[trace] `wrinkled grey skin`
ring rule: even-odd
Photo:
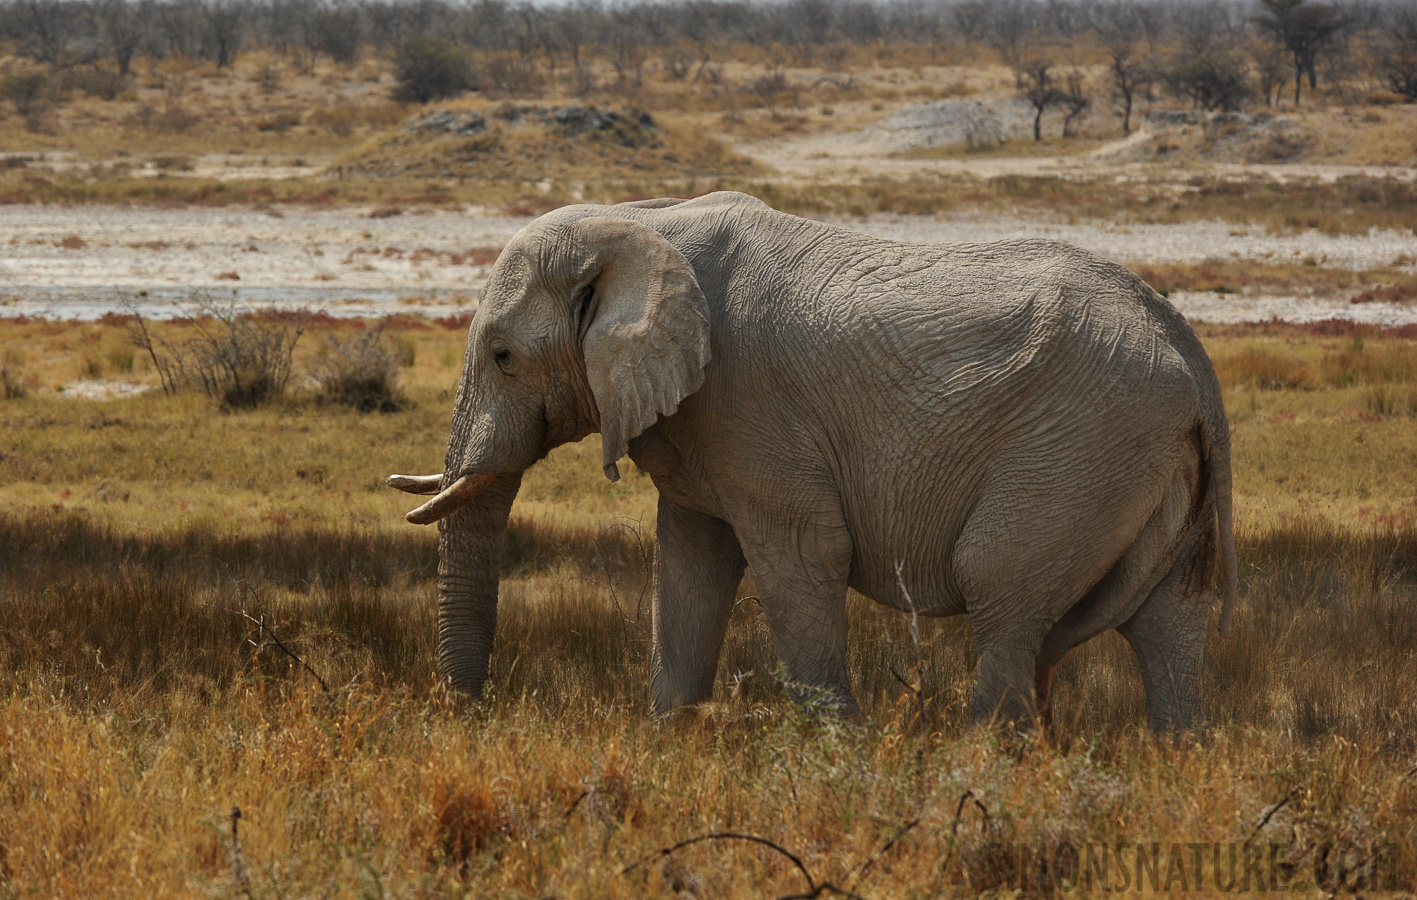
[[[1220,549],[1226,556],[1225,633],[1235,590],[1228,430],[1215,373],[1196,335],[1174,309],[1131,272],[1067,245],[1035,240],[930,246],[891,242],[780,213],[744,194],[720,193],[692,200],[567,207],[537,219],[513,238],[494,266],[470,330],[441,488],[468,474],[496,475],[475,500],[445,493],[425,507],[424,522],[440,517],[440,670],[458,689],[480,693],[492,650],[502,538],[522,472],[558,445],[601,432],[607,476],[626,452],[660,490],[653,612],[652,696],[657,711],[708,700],[736,590],[751,565],[779,656],[796,691],[822,692],[856,715],[845,662],[845,600],[848,586],[885,605],[930,616],[969,614],[979,656],[974,715],[1030,726],[1045,716],[1052,671],[1069,649],[1110,628],[1122,632],[1140,660],[1152,728],[1167,731],[1201,724],[1201,658]]]

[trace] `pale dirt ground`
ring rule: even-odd
[[[209,153],[184,157],[185,163],[176,173],[189,177],[227,181],[254,178],[280,180],[309,176],[323,169],[323,163],[317,165],[310,163],[306,156]],[[157,178],[171,173],[174,169],[162,167],[156,159],[113,158],[97,163],[87,156],[74,151],[0,152],[0,166],[11,160],[20,160],[38,172],[49,174],[68,175],[91,172],[95,166],[122,164],[127,166],[127,176],[138,178]]]
[[[0,206],[0,315],[44,315],[58,318],[93,319],[133,302],[148,315],[172,315],[174,303],[197,295],[284,308],[314,307],[341,316],[373,316],[405,311],[440,316],[471,310],[489,267],[468,261],[471,250],[487,260],[530,220],[476,209],[419,211],[385,218],[370,218],[368,209],[316,210],[163,209],[130,207]],[[1353,236],[1306,233],[1281,235],[1217,222],[1125,226],[1040,221],[1035,217],[977,214],[956,216],[877,216],[837,222],[842,226],[896,240],[932,243],[1036,237],[1066,241],[1127,265],[1243,258],[1277,263],[1311,260],[1319,265],[1351,269],[1375,268],[1417,255],[1417,237],[1392,231]],[[1212,321],[1284,320],[1301,321],[1339,317],[1384,324],[1417,322],[1417,306],[1371,303],[1353,307],[1340,299],[1179,293],[1171,298],[1187,315]]]
[[[853,181],[865,176],[905,177],[927,174],[988,178],[1008,176],[1053,176],[1063,178],[1094,178],[1100,175],[1116,177],[1119,181],[1173,178],[1181,182],[1201,171],[1194,165],[1163,166],[1154,161],[1128,162],[1119,160],[1155,138],[1156,133],[1143,127],[1129,136],[1078,155],[1013,157],[986,154],[940,159],[897,158],[890,155],[912,145],[876,129],[738,144],[735,150],[779,172],[790,173],[784,180],[799,182]],[[1206,163],[1203,169],[1208,176],[1226,178],[1269,177],[1281,182],[1294,179],[1316,179],[1329,182],[1352,176],[1417,180],[1417,167],[1294,162],[1290,163]]]
[[[1063,178],[1105,178],[1183,181],[1201,172],[1212,178],[1270,177],[1282,183],[1291,179],[1332,181],[1349,176],[1417,180],[1417,145],[1385,146],[1375,131],[1383,127],[1410,138],[1410,114],[1401,109],[1367,113],[1354,120],[1350,109],[1337,114],[1275,108],[1275,121],[1287,120],[1303,138],[1305,149],[1301,159],[1279,162],[1240,162],[1228,157],[1218,145],[1219,157],[1200,159],[1184,152],[1163,160],[1151,152],[1154,142],[1186,143],[1185,134],[1194,139],[1204,129],[1152,123],[1146,114],[1153,109],[1144,103],[1133,114],[1134,133],[1124,138],[1118,134],[1119,119],[1097,108],[1084,114],[1075,127],[1084,140],[1074,146],[1092,148],[1066,155],[1041,155],[1027,152],[1032,138],[1032,109],[996,80],[992,90],[955,99],[903,104],[886,110],[878,103],[837,103],[832,128],[736,145],[735,150],[776,171],[782,179],[794,182],[852,181],[865,176],[907,177],[926,173],[980,178],[1048,175]],[[970,132],[1008,142],[989,151],[941,158],[901,158],[901,154],[924,148],[961,148]],[[1043,116],[1043,133],[1052,139],[1062,132],[1063,114],[1052,110]],[[1248,131],[1219,140],[1221,146],[1262,132]],[[1382,160],[1382,164],[1351,164],[1343,160],[1362,162]],[[1334,159],[1335,147],[1345,151]]]
[[[497,250],[530,220],[483,209],[412,209],[398,215],[374,219],[371,209],[79,207],[0,205],[0,314],[92,319],[132,303],[148,315],[172,315],[175,304],[197,296],[285,308],[316,308],[341,316],[377,316],[401,311],[440,316],[470,311]],[[1417,257],[1417,236],[1391,231],[1344,237],[1311,232],[1284,235],[1218,222],[1120,226],[1109,223],[1048,221],[1035,215],[963,214],[946,216],[876,216],[837,222],[845,227],[900,241],[939,243],[1037,237],[1069,242],[1127,265],[1246,259],[1276,263],[1301,262],[1358,271]],[[1196,170],[1124,161],[1137,146],[1153,138],[1147,130],[1074,157],[893,158],[901,149],[958,138],[960,110],[973,101],[945,101],[933,104],[906,104],[885,112],[840,105],[838,130],[736,147],[773,168],[783,180],[835,181],[884,174],[940,173],[987,177],[1010,174],[1162,179],[1173,173],[1180,183]],[[1178,294],[1171,298],[1188,316],[1214,321],[1283,320],[1300,321],[1339,317],[1384,324],[1417,322],[1417,307],[1293,296]],[[1204,170],[1212,176],[1332,179],[1353,174],[1417,178],[1412,168],[1293,163],[1280,165],[1210,164]],[[255,157],[218,154],[194,159],[195,170],[218,178],[249,173]],[[308,174],[314,170],[276,163],[261,174]],[[64,154],[47,154],[46,165],[65,165]]]

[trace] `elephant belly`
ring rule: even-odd
[[[951,547],[941,545],[939,539],[931,540],[921,535],[910,541],[891,541],[879,545],[865,534],[853,531],[853,560],[848,583],[850,587],[875,602],[905,612],[913,611],[925,616],[942,617],[963,614],[966,610],[964,599],[948,573]]]

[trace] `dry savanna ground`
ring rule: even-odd
[[[791,706],[782,696],[761,609],[747,599],[735,610],[713,702],[694,716],[658,723],[647,716],[648,562],[654,551],[654,486],[630,466],[613,486],[599,477],[595,443],[562,448],[528,474],[508,533],[497,649],[488,697],[472,706],[434,681],[435,533],[402,522],[407,501],[380,485],[387,472],[438,470],[466,324],[403,318],[381,324],[404,365],[397,412],[365,413],[317,400],[303,373],[332,346],[378,324],[315,320],[301,338],[289,396],[253,410],[222,412],[200,393],[85,400],[75,386],[107,380],[153,384],[157,375],[119,322],[0,321],[6,392],[0,411],[0,896],[806,896],[915,897],[987,893],[1051,894],[1091,882],[1150,893],[1222,893],[1235,858],[1238,888],[1390,894],[1417,887],[1417,615],[1417,497],[1411,476],[1417,436],[1417,342],[1390,331],[1344,325],[1201,327],[1221,375],[1234,432],[1242,598],[1234,637],[1211,636],[1206,671],[1210,733],[1169,743],[1145,735],[1140,681],[1126,645],[1112,634],[1080,648],[1063,664],[1052,731],[1024,742],[968,727],[973,655],[966,620],[921,621],[916,644],[906,618],[854,597],[850,605],[850,667],[872,726],[851,727]],[[1067,848],[1113,855],[1090,875],[1072,870]],[[155,325],[170,340],[188,326]]]
[[[1079,648],[1062,666],[1051,731],[1026,740],[968,726],[973,650],[966,620],[911,622],[856,596],[850,602],[849,664],[871,726],[849,726],[786,703],[750,572],[725,645],[714,701],[694,715],[659,723],[648,716],[648,596],[656,492],[630,464],[613,486],[600,477],[595,442],[563,448],[527,474],[507,538],[498,640],[488,695],[476,704],[445,692],[434,677],[436,533],[403,522],[408,501],[381,485],[384,474],[439,470],[467,321],[402,316],[377,322],[315,317],[304,324],[288,392],[264,406],[226,411],[196,390],[167,394],[121,316],[90,323],[0,318],[0,896],[912,897],[1112,890],[1199,895],[1243,890],[1412,895],[1417,888],[1417,537],[1417,333],[1340,323],[1199,327],[1220,372],[1234,434],[1241,600],[1234,637],[1211,636],[1206,668],[1209,733],[1169,743],[1147,736],[1135,660],[1114,634]],[[783,210],[817,216],[984,214],[1030,221],[1131,224],[1223,221],[1232,233],[1412,234],[1417,107],[1356,81],[1307,94],[1282,142],[1240,141],[1229,125],[1160,130],[1126,145],[1106,91],[1103,48],[1079,39],[1065,63],[1092,81],[1095,103],[1065,139],[1057,110],[1044,116],[1042,142],[910,147],[880,141],[882,120],[907,104],[1013,98],[1014,73],[982,45],[832,45],[795,62],[776,48],[726,45],[692,66],[671,46],[628,79],[599,57],[578,74],[565,65],[516,92],[489,90],[422,107],[394,100],[391,61],[372,53],[351,66],[248,49],[227,68],[177,57],[134,60],[133,77],[112,93],[70,85],[26,113],[0,102],[0,202],[282,209],[340,206],[381,219],[452,207],[527,216],[567,203],[746,189]],[[1417,299],[1416,247],[1350,270],[1315,259],[1130,260],[1162,292],[1258,293],[1404,305]],[[336,402],[317,379],[377,328],[401,381],[367,413]],[[617,113],[610,128],[548,125],[543,110],[568,105]],[[129,245],[137,273],[183,237]],[[104,250],[76,231],[45,247],[79,256]],[[486,266],[497,246],[447,253],[447,266]],[[157,342],[181,341],[191,323],[153,323]],[[0,76],[23,76],[37,65],[5,55]]]
[[[0,101],[0,201],[182,205],[354,204],[390,208],[470,205],[528,215],[573,201],[690,195],[723,188],[746,189],[789,211],[809,214],[934,213],[979,209],[1146,222],[1217,218],[1272,227],[1363,234],[1370,228],[1411,228],[1417,108],[1366,83],[1323,88],[1299,107],[1254,107],[1295,123],[1282,154],[1236,149],[1235,125],[1147,126],[1144,113],[1188,105],[1168,96],[1138,103],[1134,124],[1147,140],[1110,152],[1122,136],[1103,49],[1083,40],[1068,50],[1069,70],[1084,74],[1092,100],[1069,137],[1061,137],[1063,111],[1045,113],[1042,142],[1017,137],[977,147],[873,145],[865,156],[834,157],[834,141],[851,144],[899,108],[942,100],[1008,103],[1017,95],[1014,74],[996,52],[980,46],[832,47],[799,64],[775,50],[737,44],[719,49],[712,65],[687,75],[679,47],[646,59],[633,83],[618,77],[602,60],[586,64],[596,88],[582,89],[566,69],[513,92],[492,89],[424,106],[396,100],[391,61],[376,55],[346,66],[321,58],[300,61],[253,49],[226,68],[182,58],[138,59],[122,91],[92,93],[79,84],[56,93],[46,105],[26,115]],[[585,130],[536,123],[525,112],[567,105],[594,108],[626,117],[621,127]],[[481,117],[487,127],[474,132],[411,127],[435,110]],[[0,57],[0,74],[20,76],[34,67],[20,58]],[[1291,167],[1277,181],[1269,163]]]

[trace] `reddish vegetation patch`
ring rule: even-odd
[[[398,313],[383,317],[380,321],[380,328],[392,330],[430,330],[431,326],[423,319],[404,314]]]
[[[563,203],[549,198],[537,198],[510,202],[504,205],[503,210],[507,215],[525,217],[533,217],[542,215],[560,207]]]
[[[262,318],[272,321],[297,323],[309,328],[346,328],[350,327],[361,328],[365,326],[361,320],[333,316],[324,310],[315,311],[267,309],[258,313]]]
[[[448,255],[448,262],[453,265],[490,265],[495,262],[501,252],[499,248],[473,248],[461,253],[453,253]]]
[[[238,273],[234,271],[228,271],[230,272],[220,273],[215,277],[219,280],[240,280],[240,277]]]
[[[412,196],[394,196],[390,198],[393,203],[412,205],[422,204],[427,205],[446,205],[455,203],[455,198],[451,193],[439,191],[434,191]]]
[[[1403,284],[1401,285],[1381,285],[1357,294],[1350,298],[1350,304],[1361,304],[1375,302],[1387,302],[1400,303],[1417,301],[1417,286]]]
[[[449,330],[465,329],[469,326],[472,320],[472,314],[468,313],[446,316],[433,319],[433,323]]]
[[[1417,324],[1408,324],[1397,326],[1383,326],[1344,319],[1330,319],[1305,323],[1293,323],[1273,319],[1263,322],[1258,322],[1203,325],[1196,330],[1202,338],[1279,337],[1361,338],[1365,340],[1376,339],[1417,339]]]

